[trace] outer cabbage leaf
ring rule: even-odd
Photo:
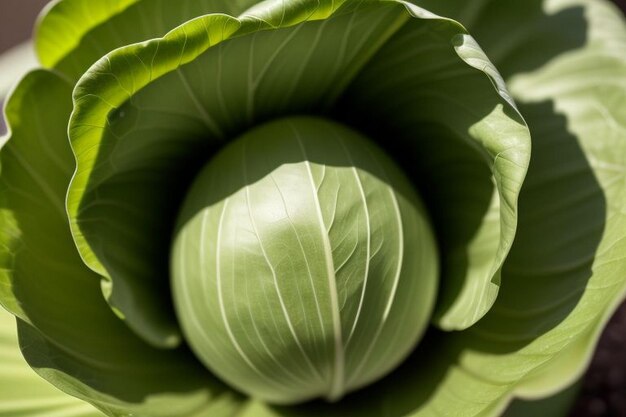
[[[407,18],[389,7],[378,16],[369,13],[370,20],[361,20],[359,29],[368,31],[366,37],[350,37],[343,52],[337,48],[332,57],[321,47],[305,47],[319,34],[318,44],[335,46],[338,33],[345,31],[335,22],[334,31],[322,24],[288,32],[266,31],[254,36],[240,36],[224,47],[214,47],[231,36],[257,31],[262,21],[248,17],[244,28],[239,20],[221,14],[197,18],[159,40],[131,46],[112,53],[93,67],[82,79],[75,91],[76,107],[70,129],[75,151],[81,166],[70,187],[68,206],[79,250],[89,266],[112,281],[106,283],[110,302],[138,327],[143,326],[142,334],[153,335],[165,320],[162,315],[170,301],[157,294],[167,295],[169,250],[171,226],[194,166],[202,165],[227,134],[236,134],[277,110],[267,103],[269,96],[285,112],[304,110],[311,95],[326,94],[337,79],[354,66]],[[304,72],[303,63],[310,60],[330,62],[324,75],[312,68]],[[279,68],[282,81],[291,80],[291,85],[283,84],[284,88],[272,88],[278,74],[265,75],[269,68]],[[248,59],[254,59],[251,71],[258,71],[257,80],[249,80]],[[208,52],[189,66],[176,70],[180,66],[199,57],[208,47]],[[151,88],[132,94],[149,82]],[[203,108],[202,100],[208,100],[210,108]],[[115,110],[110,107],[117,101],[120,107]],[[95,145],[103,138],[103,146]]]
[[[35,45],[40,60],[44,66],[61,71],[76,80],[96,61],[110,51],[119,47],[160,36],[188,20],[209,13],[225,13],[236,16],[259,0],[178,0],[174,2],[166,0],[55,0],[45,9],[37,26]]]
[[[163,301],[150,301],[145,282],[167,282],[168,234],[186,183],[196,170],[227,137],[234,137],[260,121],[286,114],[320,112],[343,118],[337,101],[364,66],[396,36],[404,25],[421,28],[418,33],[433,50],[416,48],[412,56],[428,58],[435,49],[455,83],[475,92],[458,100],[456,132],[437,136],[447,144],[442,149],[457,147],[469,151],[469,158],[480,173],[470,180],[487,186],[486,205],[474,210],[479,224],[490,206],[489,223],[504,227],[487,228],[487,232],[495,230],[496,242],[485,253],[471,254],[470,259],[480,259],[485,273],[478,275],[486,302],[478,304],[470,319],[476,320],[490,307],[497,292],[497,270],[511,243],[515,228],[516,199],[528,162],[528,132],[511,104],[496,71],[459,24],[402,2],[344,2],[303,2],[298,8],[282,10],[280,2],[263,3],[239,20],[218,14],[197,18],[169,33],[166,37],[116,50],[93,66],[81,79],[74,93],[75,108],[70,127],[72,145],[78,160],[78,170],[69,191],[68,206],[74,235],[84,260],[97,272],[111,279],[106,288],[112,303],[128,316],[145,317],[146,305],[163,306]],[[446,75],[428,91],[441,98],[441,107],[453,91],[445,87]],[[441,75],[440,68],[432,67],[415,76],[426,85]],[[507,141],[497,142],[496,132],[507,132]],[[492,173],[497,179],[497,192],[490,182]],[[504,195],[506,204],[499,205],[499,194]],[[383,143],[391,139],[384,136],[376,139]],[[500,87],[495,93],[491,82]],[[480,112],[470,111],[479,104]]]
[[[103,417],[104,415],[88,404],[62,392],[37,375],[24,360],[18,345],[15,317],[0,308],[0,417],[34,417],[44,415],[62,417],[66,416],[79,417]]]
[[[49,3],[42,13],[36,28],[35,47],[40,62],[47,67],[53,67],[74,50],[80,43],[83,37],[96,27],[122,12],[126,8],[139,0],[112,0],[106,1],[56,0]]]
[[[44,12],[37,27],[35,45],[40,59],[44,65],[61,72],[73,80],[77,80],[94,62],[113,49],[136,42],[162,35],[176,26],[192,18],[211,12],[220,12],[239,13],[255,2],[254,0],[186,0],[174,2],[157,0],[59,0],[50,4]],[[132,309],[126,309],[125,303],[107,299],[119,317],[124,318],[132,329],[151,344],[162,347],[176,347],[180,340],[179,330],[173,317],[169,300],[157,294],[167,294],[168,290],[164,284],[154,280],[151,285],[138,292],[149,292],[151,297],[140,297],[144,305],[141,315]]]
[[[194,415],[229,416],[238,409],[241,399],[216,380],[185,350],[164,351],[153,348],[141,340],[116,318],[102,297],[97,276],[82,263],[71,236],[64,201],[68,184],[75,166],[66,133],[67,123],[71,110],[71,84],[55,73],[41,70],[29,73],[20,83],[7,101],[5,111],[10,131],[2,140],[0,190],[2,206],[0,212],[0,302],[19,318],[19,345],[26,360],[39,374],[65,392],[89,401],[109,415],[189,416]]]

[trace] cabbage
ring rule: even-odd
[[[0,357],[0,414],[163,417],[428,416],[499,416],[513,398],[546,399],[572,385],[584,371],[604,324],[626,295],[626,25],[620,12],[603,0],[513,0],[509,1],[397,0],[57,0],[41,14],[34,42],[41,68],[27,73],[8,96],[4,111],[9,130],[0,149],[0,303],[17,319],[18,342],[8,329],[2,340],[8,354]],[[25,360],[50,386],[26,369],[16,348]]]

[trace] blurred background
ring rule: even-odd
[[[30,37],[32,27],[38,13],[49,0],[0,0],[0,51],[3,51],[26,40]]]
[[[577,395],[577,400],[572,411],[568,417],[626,417],[626,302],[617,312],[605,330],[597,349],[589,369],[580,384],[580,389]],[[30,38],[33,26],[39,12],[50,0],[0,0],[0,54],[7,51],[24,42]],[[626,0],[613,0],[623,10],[626,14]],[[0,66],[0,78],[4,78],[10,69]],[[542,417],[539,413],[528,417]],[[21,52],[13,49],[13,53]]]

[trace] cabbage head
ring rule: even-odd
[[[482,417],[534,415],[539,400],[542,416],[561,416],[591,356],[604,325],[626,295],[626,24],[620,11],[604,0],[54,0],[41,14],[33,40],[40,67],[25,74],[6,99],[4,113],[8,129],[0,144],[0,302],[5,309],[0,325],[0,416],[225,417]]]

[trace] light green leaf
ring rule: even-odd
[[[549,271],[563,279],[550,292],[561,296],[550,299],[554,303],[564,300],[553,309],[567,310],[565,306],[580,298],[576,309],[562,321],[574,329],[571,333],[580,333],[579,340],[559,356],[569,357],[569,366],[563,366],[556,362],[556,369],[562,368],[560,380],[556,380],[552,367],[543,370],[544,377],[532,380],[535,387],[543,379],[540,389],[525,387],[521,394],[535,396],[551,393],[571,383],[580,377],[588,364],[602,329],[614,311],[626,296],[626,202],[626,22],[613,5],[603,2],[555,1],[550,3],[550,12],[557,16],[576,10],[586,16],[588,37],[580,51],[554,59],[532,73],[523,72],[510,78],[511,89],[517,100],[530,109],[541,109],[549,102],[560,119],[564,118],[570,141],[577,142],[586,161],[575,164],[576,156],[567,153],[564,145],[544,176],[550,180],[548,172],[580,169],[570,174],[571,180],[562,179],[563,192],[560,205],[554,201],[555,197],[544,194],[537,204],[542,206],[535,216],[547,219],[544,230],[562,239],[555,240],[553,253],[545,247],[525,248],[524,258],[543,250],[553,258],[544,262],[546,269],[534,271],[539,281],[546,282],[540,275]],[[556,119],[543,121],[540,115],[537,119],[537,140],[541,141],[552,132],[539,129]],[[512,266],[516,274],[525,261],[519,258]],[[563,286],[577,289],[563,292]],[[569,216],[557,215],[567,209]],[[543,178],[537,188],[546,186]],[[520,299],[515,302],[515,308],[520,308]],[[521,283],[511,291],[521,290]],[[548,304],[545,297],[539,301]]]
[[[237,15],[256,2],[256,0],[183,0],[175,2],[158,0],[58,0],[51,3],[44,11],[37,26],[35,45],[41,62],[46,66],[62,72],[72,79],[77,80],[94,62],[115,48],[163,35],[169,30],[190,19],[209,13],[224,12]],[[157,305],[151,306],[148,301],[145,314],[154,318],[147,321],[147,326],[142,326],[132,314],[127,317],[114,302],[112,306],[118,316],[129,319],[129,324],[134,331],[154,345],[171,347],[179,344],[180,336],[171,312],[170,301],[162,296]],[[167,294],[166,289],[157,283],[152,291]],[[103,283],[106,296],[110,292]]]
[[[43,10],[36,29],[35,40],[35,48],[42,65],[49,67],[55,67],[64,58],[80,45],[82,38],[95,28],[140,0],[108,0],[104,1],[84,0],[54,0]]]
[[[36,48],[39,58],[44,66],[61,71],[73,79],[77,79],[95,62],[113,49],[160,36],[188,20],[209,13],[224,13],[237,16],[259,0],[64,0],[56,0],[45,9],[37,26],[35,41]]]
[[[377,137],[404,167],[420,190],[430,209],[441,248],[443,267],[441,285],[435,323],[445,330],[465,329],[480,319],[492,306],[497,296],[500,283],[500,269],[513,241],[517,222],[517,199],[527,169],[530,150],[528,130],[516,110],[500,76],[473,38],[451,22],[440,22],[429,29],[419,25],[405,25],[379,52],[352,83],[339,107],[345,108],[369,133],[369,137]],[[456,53],[445,47],[433,47],[444,42],[453,45]],[[420,9],[410,8],[413,14],[418,15]],[[459,57],[469,65],[459,65]],[[365,128],[362,121],[372,121]],[[501,97],[493,94],[494,86]]]
[[[212,412],[212,416],[229,416],[239,408],[240,398],[214,379],[189,353],[183,350],[165,351],[152,348],[142,341],[114,316],[101,295],[98,277],[82,263],[73,242],[64,205],[64,198],[75,164],[66,134],[66,125],[71,109],[71,85],[54,73],[40,70],[28,74],[20,83],[7,102],[5,110],[10,129],[9,135],[3,138],[0,159],[2,165],[1,186],[0,237],[0,302],[23,320],[19,326],[20,346],[27,361],[42,376],[67,393],[91,402],[109,415],[186,416]]]
[[[258,30],[259,21],[249,18],[242,22],[223,15],[212,15],[195,19],[161,39],[117,50],[98,63],[82,78],[75,91],[75,109],[70,126],[70,136],[80,165],[69,189],[68,206],[74,234],[83,258],[95,271],[111,279],[107,286],[110,302],[122,313],[133,328],[156,345],[168,335],[163,306],[170,303],[162,298],[168,294],[170,237],[178,208],[191,177],[222,142],[272,115],[309,110],[328,98],[347,73],[353,72],[406,18],[399,8],[388,6],[377,9],[367,8],[355,15],[344,14],[331,21],[318,22],[282,30],[264,30],[250,36],[239,36],[227,42],[219,43],[233,35]],[[347,26],[360,32],[344,38]],[[311,66],[311,62],[325,63],[321,66]],[[310,39],[316,40],[309,49]],[[149,68],[143,62],[153,62]]]
[[[92,406],[62,392],[36,374],[25,361],[19,348],[15,317],[0,308],[0,417],[35,417],[44,415],[48,417],[103,417],[103,415]]]
[[[68,207],[75,237],[84,260],[97,272],[110,279],[106,286],[110,301],[126,318],[133,328],[153,342],[160,340],[158,328],[163,321],[159,315],[163,305],[155,289],[168,283],[167,258],[172,222],[188,180],[222,143],[261,121],[286,114],[318,112],[341,118],[348,105],[338,99],[363,67],[370,67],[377,52],[387,50],[386,42],[411,28],[428,48],[415,48],[414,60],[437,58],[450,73],[443,76],[440,67],[427,67],[415,77],[417,84],[435,82],[431,94],[443,97],[465,87],[473,92],[457,103],[461,110],[479,104],[484,112],[454,111],[461,131],[440,136],[450,140],[449,146],[434,149],[438,153],[470,150],[467,158],[483,185],[481,206],[471,210],[479,225],[490,206],[489,223],[504,224],[503,236],[481,253],[478,247],[469,258],[494,274],[479,274],[480,286],[488,295],[476,310],[474,320],[490,306],[497,291],[498,261],[505,255],[515,228],[515,199],[528,159],[528,133],[505,98],[495,92],[488,76],[459,60],[459,52],[469,61],[479,58],[483,70],[489,63],[474,46],[468,53],[461,49],[473,45],[457,23],[427,15],[412,20],[404,2],[347,2],[334,11],[331,2],[308,2],[284,15],[280,2],[262,4],[276,9],[253,10],[242,20],[217,15],[198,18],[169,33],[165,38],[122,48],[102,59],[81,79],[75,91],[75,110],[70,126],[70,136],[78,161],[78,171],[69,190]],[[295,24],[299,16],[321,19],[331,14],[329,18],[286,28],[273,28],[273,21]],[[500,217],[498,193],[490,183],[493,162],[499,185],[506,200]],[[372,135],[382,143],[391,139],[396,132]],[[507,132],[507,140],[499,143],[495,140],[494,132]],[[498,237],[499,227],[486,227],[484,235],[495,230]],[[396,107],[385,102],[380,111]]]

